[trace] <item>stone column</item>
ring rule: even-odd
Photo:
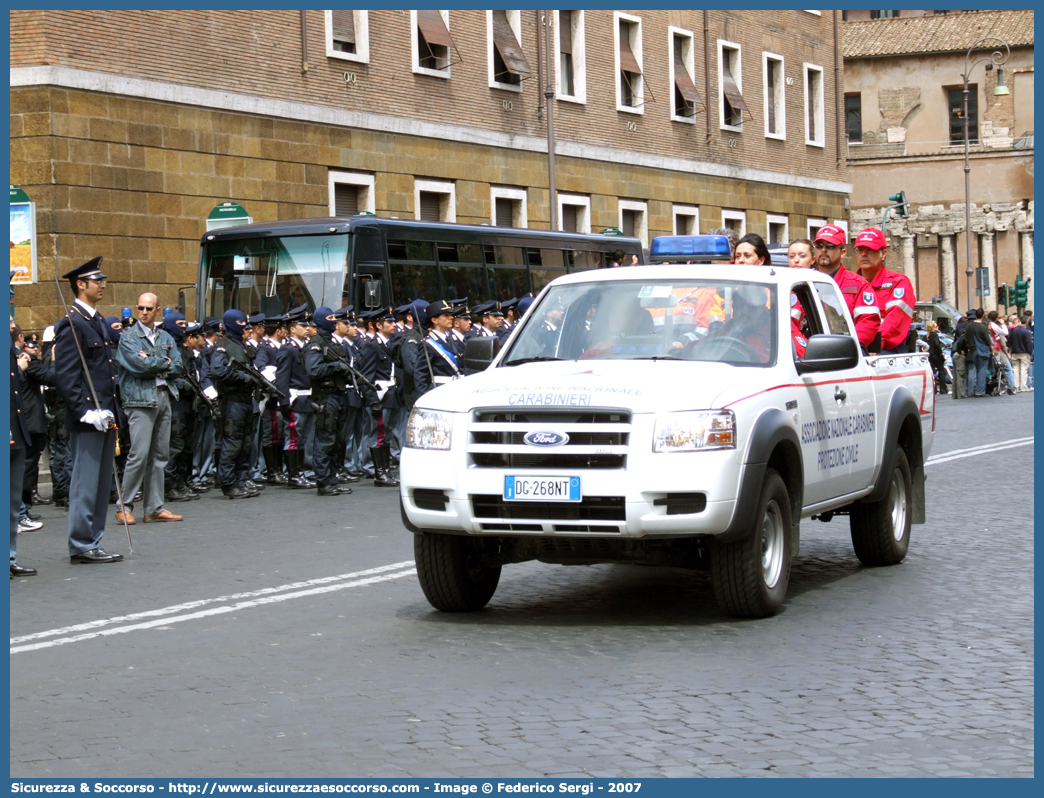
[[[901,270],[910,280],[914,288],[916,298],[920,298],[921,292],[918,282],[918,277],[915,256],[915,251],[916,235],[901,235]]]
[[[982,298],[982,307],[987,311],[998,309],[997,300],[997,289],[998,285],[994,252],[994,233],[984,233],[979,238],[979,266],[987,269],[990,291],[990,295]]]
[[[959,307],[956,279],[955,236],[951,234],[940,234],[939,239],[940,244],[941,280],[943,300],[950,303],[955,307]]]
[[[1032,278],[1034,271],[1034,249],[1033,236],[1032,232],[1025,232],[1020,233],[1021,239],[1021,256],[1020,269],[1023,279]],[[1028,291],[1028,308],[1034,310],[1034,282],[1031,280]]]

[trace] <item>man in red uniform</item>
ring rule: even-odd
[[[839,227],[828,224],[819,229],[814,242],[815,264],[819,271],[831,275],[839,287],[855,323],[857,337],[862,347],[868,352],[872,350],[881,325],[881,313],[875,301],[873,290],[866,280],[858,274],[845,269],[842,260],[846,253],[847,236],[845,231]]]
[[[881,354],[903,354],[911,352],[907,345],[907,338],[914,313],[915,297],[912,285],[907,276],[889,270],[884,265],[887,252],[887,241],[882,231],[875,228],[867,228],[857,235],[855,245],[860,275],[868,281],[875,295],[876,304],[882,315],[882,320],[880,329],[882,340]]]

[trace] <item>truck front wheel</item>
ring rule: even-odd
[[[869,566],[884,566],[899,564],[907,554],[910,538],[912,521],[910,503],[912,495],[912,480],[908,460],[902,448],[897,448],[893,471],[886,496],[880,501],[869,503],[857,503],[851,506],[850,519],[851,536],[856,555],[863,564]]]
[[[415,560],[419,581],[426,598],[435,609],[448,612],[466,612],[480,610],[490,601],[496,590],[501,572],[501,566],[484,566],[479,563],[478,541],[455,535],[415,533]]]
[[[785,483],[774,469],[768,467],[764,478],[753,529],[743,540],[718,544],[713,548],[712,563],[713,583],[716,599],[723,610],[736,617],[759,618],[773,615],[781,606],[788,587],[791,563],[791,548],[792,522],[790,500]]]

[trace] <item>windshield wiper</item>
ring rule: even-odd
[[[643,357],[631,358],[629,359],[636,360],[650,360],[654,361],[665,360],[683,360],[684,358],[672,355],[663,355],[659,356],[649,356]]]
[[[536,362],[559,361],[565,360],[563,358],[548,356],[536,356],[508,361],[503,364],[506,366],[513,366],[527,363]]]

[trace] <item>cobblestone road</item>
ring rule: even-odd
[[[284,586],[412,560],[412,541],[400,524],[396,494],[363,485],[350,497],[327,499],[270,489],[258,500],[228,503],[213,496],[178,506],[185,523],[134,527],[136,554],[120,565],[98,567],[68,565],[61,511],[43,507],[45,529],[21,536],[19,561],[42,571],[41,576],[11,582],[11,638],[270,587],[272,596],[303,595],[263,604],[252,598],[197,605],[150,618],[157,625],[11,654],[11,776],[93,776],[1026,776],[1033,776],[1033,445],[939,463],[928,468],[928,525],[915,527],[909,557],[898,568],[863,569],[852,552],[845,518],[827,524],[805,521],[786,606],[776,618],[740,623],[719,613],[705,574],[622,566],[565,567],[535,564],[507,567],[490,608],[469,616],[433,612],[406,566],[384,572],[387,581],[337,580],[288,592]],[[934,455],[1033,434],[1033,394],[976,401],[941,400]],[[105,547],[126,553],[124,532],[110,522]],[[40,637],[11,647],[92,633],[80,630]],[[94,632],[140,625],[139,619],[100,626]]]

